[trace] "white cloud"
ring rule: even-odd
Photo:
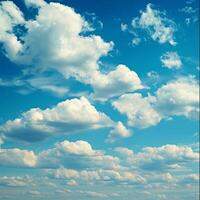
[[[63,81],[72,77],[84,84],[90,84],[94,92],[93,96],[98,99],[105,100],[108,98],[120,95],[125,92],[131,92],[135,90],[143,88],[140,80],[137,74],[124,65],[118,65],[115,70],[108,72],[102,73],[99,64],[100,57],[106,56],[113,47],[113,42],[106,42],[99,36],[84,33],[90,33],[91,29],[91,25],[79,14],[74,11],[74,9],[59,3],[44,3],[44,1],[39,1],[26,0],[25,3],[29,6],[39,6],[38,13],[34,19],[26,21],[22,19],[16,21],[15,18],[9,19],[11,24],[8,29],[12,33],[12,37],[5,32],[8,30],[3,30],[2,33],[7,35],[7,39],[1,41],[3,45],[8,58],[17,64],[24,66],[23,72],[25,75],[29,74],[33,75],[36,74],[41,78],[29,78],[26,83],[30,84],[32,87],[52,92],[60,96],[66,94],[68,90],[58,86],[59,85],[57,81],[50,84],[47,80],[43,86],[41,83],[46,78],[44,74],[49,72],[53,77],[58,73],[62,78],[57,80]],[[13,29],[17,24],[23,25],[27,30],[20,39],[15,36]],[[23,16],[20,10],[12,3],[13,7],[17,9],[19,13]],[[7,14],[2,10],[2,16]],[[49,80],[57,78],[48,77]]]
[[[77,186],[78,185],[76,181],[74,180],[69,180],[67,183],[68,186]]]
[[[137,17],[132,20],[132,23],[133,31],[137,31],[137,29],[145,30],[154,41],[157,41],[162,44],[164,43],[168,43],[172,45],[176,45],[176,43],[174,37],[174,33],[176,30],[176,26],[174,22],[166,17],[166,13],[155,9],[152,4],[147,4],[146,9],[147,10],[141,11],[141,16]]]
[[[126,32],[128,29],[128,25],[127,24],[123,24],[122,22],[121,27],[121,31]]]
[[[156,93],[156,103],[154,106],[157,111],[162,114],[163,117],[174,116],[174,115],[179,116],[184,116],[188,118],[191,118],[198,119],[199,111],[199,86],[198,82],[195,78],[191,76],[186,76],[188,77],[181,77],[171,81],[159,88]]]
[[[195,9],[191,6],[186,6],[178,10],[181,12],[182,12],[189,14],[196,13],[198,10],[199,9]]]
[[[37,108],[33,108],[26,112],[22,113],[21,117],[17,118],[13,120],[9,120],[4,124],[0,128],[0,132],[2,133],[8,138],[25,141],[32,142],[40,141],[49,136],[57,134],[71,134],[77,132],[83,131],[89,129],[95,129],[105,127],[112,127],[114,124],[110,118],[103,113],[97,111],[90,103],[86,98],[82,97],[79,99],[73,99],[64,101],[59,103],[52,108],[48,108],[44,110]]]
[[[131,92],[144,88],[142,85],[141,81],[138,76],[135,72],[130,70],[127,66],[123,65],[118,65],[115,70],[112,71],[105,75],[97,73],[93,78],[92,86],[94,90],[94,94],[95,98],[101,100],[105,100],[110,97],[117,96],[118,96],[126,92]]]
[[[46,3],[44,0],[24,0],[25,5],[29,8],[31,7],[35,7],[36,8],[44,6]]]
[[[35,166],[37,162],[37,157],[34,153],[33,151],[24,150],[20,150],[20,149],[15,148],[13,149],[0,149],[0,166],[18,167],[35,167]]]
[[[104,154],[104,152],[97,150],[92,149],[92,147],[88,142],[84,141],[82,141],[70,142],[66,140],[56,145],[55,148],[45,150],[38,155],[38,166],[40,167],[53,168],[61,166],[63,166],[67,168],[76,169],[93,169],[97,168],[106,169],[113,169],[117,167],[118,167],[119,163],[118,157],[114,157],[109,155]],[[68,172],[71,174],[72,172],[73,176],[76,176],[73,170]],[[69,175],[68,175],[71,179],[70,175]]]
[[[197,80],[191,76],[185,77],[180,77],[174,80],[170,81],[166,84],[162,86],[156,91],[155,96],[142,97],[142,95],[138,93],[128,94],[123,95],[116,100],[112,102],[113,107],[117,109],[121,113],[126,115],[128,119],[128,124],[131,126],[141,128],[146,128],[157,124],[163,119],[167,119],[174,116],[183,116],[192,119],[198,119],[199,109],[199,98],[198,94],[199,89]]]
[[[23,186],[31,185],[32,181],[33,181],[31,177],[27,176],[22,177],[18,176],[0,176],[0,185],[11,187],[25,187]]]
[[[58,143],[52,148],[40,151],[37,154],[27,150],[13,149],[2,149],[0,156],[1,165],[8,167],[21,167],[25,168],[42,169],[42,172],[48,177],[55,181],[58,179],[65,180],[67,185],[71,186],[101,184],[131,185],[143,185],[144,187],[153,186],[160,186],[164,183],[173,185],[177,183],[182,185],[193,184],[198,181],[196,175],[187,173],[183,175],[180,174],[176,175],[170,173],[182,169],[186,169],[192,164],[198,163],[199,159],[199,153],[194,151],[189,146],[173,145],[170,144],[158,147],[145,147],[136,152],[131,149],[123,147],[117,147],[115,150],[115,156],[110,155],[103,151],[94,149],[87,141],[79,141],[71,142],[65,139],[65,141]],[[8,186],[25,186],[27,182],[25,178],[19,178],[15,181],[16,179],[4,177],[3,180],[0,176],[0,184],[4,184]],[[48,179],[45,177],[44,181]],[[29,182],[32,182],[30,178]]]
[[[198,162],[199,158],[199,153],[193,151],[191,147],[174,145],[173,145],[168,144],[160,147],[145,147],[139,152],[135,153],[131,150],[127,148],[124,148],[120,147],[116,148],[116,151],[123,155],[126,161],[128,166],[132,166],[135,170],[136,169],[151,171],[158,171],[178,169],[182,167],[187,163],[194,162]],[[172,176],[163,176],[163,180],[172,180]],[[150,175],[150,178],[148,174],[147,173],[147,177],[143,176],[148,179],[154,179],[157,177]],[[159,180],[162,177],[158,177]]]
[[[99,182],[105,183],[105,182],[109,183],[123,184],[127,183],[132,184],[143,184],[145,183],[145,179],[141,176],[138,174],[131,171],[128,171],[124,169],[120,170],[102,169],[86,170],[82,170],[76,171],[78,170],[73,170],[65,168],[59,168],[56,170],[48,172],[53,175],[56,178],[61,179],[65,179],[69,180],[72,178],[81,183],[95,183]]]
[[[141,40],[139,37],[136,37],[132,39],[132,45],[135,46],[140,44]]]
[[[61,97],[69,93],[69,88],[66,86],[60,84],[60,79],[62,79],[62,77],[54,75],[55,76],[39,76],[33,77],[29,79],[26,80],[26,82],[30,84],[30,86],[41,90],[50,92],[51,93],[56,95],[57,96]],[[25,82],[24,85],[26,84]]]
[[[131,131],[124,126],[122,122],[118,122],[115,126],[115,128],[111,130],[106,140],[106,142],[111,143],[115,142],[118,139],[123,138],[127,138],[132,136]]]
[[[3,49],[5,50],[7,58],[8,56],[10,60],[13,61],[17,58],[17,55],[19,51],[22,47],[22,44],[18,40],[16,36],[13,32],[14,27],[20,24],[24,24],[24,19],[23,14],[15,4],[11,1],[4,1],[0,2],[0,25],[1,23],[0,32],[0,43],[4,44],[3,45]]]
[[[160,115],[152,108],[151,103],[155,102],[155,98],[151,97],[147,97],[143,98],[141,94],[137,93],[132,93],[134,94],[125,94],[120,97],[112,103],[113,107],[115,108],[121,113],[126,115],[128,119],[128,124],[131,126],[141,128],[146,128],[158,124],[161,119]]]
[[[176,53],[178,52],[167,52],[161,56],[160,59],[164,67],[166,67],[170,69],[177,69],[181,68],[182,64],[182,62],[180,56]]]

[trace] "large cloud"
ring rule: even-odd
[[[79,14],[74,11],[71,7],[58,3],[46,3],[41,0],[34,1],[30,0],[26,0],[25,2],[28,7],[38,7],[38,13],[34,19],[25,21],[22,13],[14,3],[10,2],[1,4],[1,14],[5,20],[1,23],[6,24],[5,28],[1,28],[0,35],[4,35],[0,39],[7,57],[15,63],[25,67],[23,67],[23,75],[21,79],[26,79],[28,81],[23,81],[23,85],[29,84],[35,88],[53,92],[59,95],[64,95],[68,92],[61,87],[59,87],[57,82],[54,86],[50,80],[55,78],[61,82],[72,77],[84,84],[89,84],[93,88],[95,98],[102,99],[106,99],[126,92],[130,92],[142,88],[140,80],[135,72],[130,70],[128,67],[121,65],[117,66],[114,70],[110,72],[102,73],[99,65],[99,61],[102,56],[106,56],[113,47],[113,42],[106,42],[99,36],[91,34],[91,25]],[[27,31],[21,31],[24,33],[17,37],[14,29],[21,27]],[[42,78],[46,78],[47,74],[56,78],[49,77],[49,81],[44,81],[46,86],[42,87],[40,83]],[[12,15],[14,11],[3,9],[8,3],[18,15]],[[58,79],[57,72],[63,77]],[[41,79],[36,79],[39,75]],[[28,78],[24,75],[29,75]]]
[[[61,133],[64,134],[70,134],[81,131],[89,129],[95,129],[103,127],[110,127],[114,125],[111,119],[103,113],[97,111],[94,106],[91,105],[89,101],[86,98],[82,97],[79,99],[73,99],[64,101],[59,103],[52,108],[48,108],[44,110],[37,108],[33,108],[26,112],[22,113],[21,117],[8,121],[0,127],[0,132],[4,134],[6,137],[23,141],[34,142],[42,140],[46,137]]]
[[[117,109],[121,113],[127,115],[129,125],[140,128],[146,128],[158,124],[160,120],[175,116],[183,116],[192,119],[198,119],[199,107],[199,98],[198,94],[199,89],[198,82],[195,78],[191,76],[181,77],[171,81],[162,86],[156,91],[155,96],[142,97],[142,95],[138,93],[128,94],[123,95],[112,103],[113,107]]]

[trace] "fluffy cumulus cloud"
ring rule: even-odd
[[[63,179],[70,180],[74,179],[81,184],[82,183],[86,182],[87,183],[103,183],[108,182],[106,183],[125,184],[130,184],[132,185],[143,184],[147,181],[142,176],[137,173],[131,172],[133,171],[123,170],[119,170],[113,169],[115,170],[103,169],[97,169],[92,171],[88,170],[80,170],[82,171],[73,170],[65,168],[60,168],[58,169],[53,171],[49,171],[50,174],[54,177],[59,179]]]
[[[8,138],[25,141],[32,142],[40,141],[49,136],[61,133],[64,134],[71,134],[77,132],[83,131],[89,129],[95,129],[103,127],[110,127],[114,124],[110,118],[103,113],[97,111],[93,105],[92,106],[86,98],[82,97],[79,99],[73,99],[64,101],[59,103],[54,107],[43,110],[39,108],[33,108],[26,112],[22,113],[21,117],[8,121],[0,127],[0,132],[4,134]]]
[[[13,31],[14,31],[14,27],[25,23],[24,19],[23,14],[15,4],[11,1],[3,1],[1,2],[0,3],[0,21],[1,25],[0,30],[0,42],[2,45],[6,55],[12,61],[13,61],[17,58],[17,54],[20,49],[22,48],[22,44],[21,43],[17,38]]]
[[[180,56],[176,53],[178,52],[167,52],[161,56],[160,59],[164,67],[166,67],[170,69],[177,69],[181,68],[182,64],[182,62]]]
[[[36,165],[37,161],[37,157],[34,153],[33,151],[24,150],[20,150],[20,149],[15,148],[13,149],[0,149],[0,166],[18,167],[34,167]]]
[[[172,20],[168,19],[165,12],[155,9],[153,5],[151,4],[147,4],[146,9],[143,11],[141,11],[141,15],[137,17],[132,20],[132,25],[133,31],[135,31],[136,33],[133,35],[136,35],[138,29],[139,30],[143,30],[146,31],[149,36],[155,41],[159,42],[161,44],[165,43],[169,43],[171,45],[176,45],[176,42],[174,37],[174,33],[176,30],[176,25]]]
[[[63,166],[70,169],[96,169],[94,168],[108,169],[117,168],[119,164],[119,161],[117,157],[112,157],[114,156],[107,155],[103,152],[98,150],[94,150],[90,144],[88,142],[84,141],[68,142],[70,141],[64,141],[62,142],[57,144],[54,148],[46,150],[45,150],[38,155],[38,166],[40,167],[53,168],[58,168],[59,166]]]
[[[142,97],[142,95],[138,93],[134,93],[132,94],[125,94],[119,97],[119,99],[114,101],[112,104],[114,108],[115,108],[121,113],[126,115],[128,119],[128,123],[130,126],[142,128],[146,128],[150,126],[156,125],[161,119],[160,115],[153,109],[151,103],[155,102],[155,98],[151,97]]]
[[[186,77],[181,77],[177,79],[170,81],[166,84],[159,88],[156,93],[156,102],[157,102],[154,106],[157,111],[162,114],[163,117],[174,116],[172,115],[180,116],[184,116],[188,118],[197,119],[198,119],[199,113],[199,84],[197,80],[193,77],[192,76],[188,76]]]
[[[112,143],[121,138],[127,138],[132,136],[131,131],[124,126],[122,122],[118,122],[115,127],[115,128],[111,130],[106,140],[106,142],[111,143]]]
[[[175,116],[183,116],[187,118],[194,119],[198,119],[199,107],[199,98],[198,94],[199,89],[198,82],[195,78],[191,76],[185,77],[180,77],[167,83],[159,88],[156,92],[154,97],[150,95],[144,98],[140,93],[126,94],[123,95],[112,103],[113,107],[117,109],[121,113],[126,115],[128,119],[128,124],[134,127],[145,128],[158,124],[160,120]]]
[[[164,170],[168,170],[179,169],[182,167],[184,167],[186,163],[195,162],[199,163],[198,162],[199,158],[199,153],[192,150],[192,148],[187,146],[167,145],[163,145],[165,146],[157,147],[144,147],[141,152],[134,153],[132,150],[125,148],[120,147],[116,148],[116,151],[120,153],[125,159],[129,165],[133,166],[133,168],[137,168],[137,167],[141,170],[153,171],[157,171],[159,172]]]
[[[1,3],[2,24],[6,24],[0,30],[0,41],[3,45],[3,48],[6,55],[11,61],[23,67],[22,74],[25,75],[33,76],[33,78],[29,78],[24,84],[29,83],[32,87],[56,93],[59,95],[64,95],[68,92],[63,87],[59,87],[57,82],[54,86],[50,80],[57,78],[56,73],[63,77],[56,80],[63,81],[72,77],[84,84],[90,84],[94,92],[95,97],[101,99],[106,99],[126,92],[130,92],[142,88],[140,80],[136,73],[125,66],[121,65],[117,66],[114,70],[110,72],[102,73],[99,65],[99,61],[102,56],[106,56],[113,47],[113,42],[105,42],[101,37],[91,33],[91,25],[79,14],[74,11],[71,7],[58,3],[46,3],[41,0],[34,1],[30,0],[25,0],[26,7],[35,7],[38,9],[38,13],[35,18],[27,21],[23,19],[23,14],[13,2],[5,2]],[[45,73],[51,74],[54,78],[49,77],[49,82],[45,82],[43,88],[41,85],[40,80],[46,77]],[[14,29],[22,27],[25,30],[22,35],[16,36]],[[41,77],[40,79],[34,77],[36,74]],[[6,10],[6,9],[11,8],[13,9]]]
[[[115,70],[112,71],[105,75],[103,74],[97,74],[93,79],[92,85],[94,90],[94,95],[96,99],[104,100],[110,97],[122,95],[125,92],[131,92],[144,88],[138,76],[135,72],[130,70],[127,66],[123,65],[118,65]]]
[[[1,149],[0,156],[1,166],[10,167],[17,167],[30,168],[28,167],[37,168],[44,168],[49,169],[58,168],[61,166],[71,169],[81,170],[92,169],[114,169],[119,168],[119,159],[113,156],[105,154],[105,152],[98,150],[93,149],[91,145],[88,142],[79,140],[80,141],[70,142],[67,140],[56,144],[54,148],[47,149],[42,151],[37,154],[32,151],[17,149]],[[75,174],[69,170],[75,178]]]
[[[56,143],[54,147],[36,153],[27,150],[13,149],[2,149],[0,156],[1,165],[8,167],[32,168],[37,170],[42,169],[44,174],[52,180],[65,180],[67,185],[71,187],[74,187],[80,184],[92,184],[99,183],[103,184],[132,185],[141,185],[145,186],[157,184],[169,183],[183,185],[196,183],[198,180],[195,174],[178,175],[171,175],[175,171],[189,168],[190,164],[198,163],[199,157],[199,153],[194,151],[191,147],[187,146],[170,145],[166,145],[158,147],[145,147],[139,151],[136,152],[131,149],[123,147],[115,148],[112,154],[108,154],[100,150],[94,149],[88,142],[79,140],[80,141],[71,142],[66,140],[62,142]],[[8,185],[18,185],[23,184],[23,179],[18,178],[17,180],[7,177],[0,178],[0,182],[3,182]],[[157,170],[157,174],[151,175]]]

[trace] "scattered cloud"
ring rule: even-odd
[[[163,54],[160,58],[160,59],[162,63],[164,68],[165,67],[171,69],[180,69],[182,66],[182,62],[180,57],[177,52],[167,52]]]
[[[44,6],[46,3],[44,0],[24,0],[24,2],[27,8],[33,7],[36,8]]]
[[[118,122],[115,127],[115,128],[111,130],[106,140],[106,142],[111,143],[115,142],[118,139],[131,137],[132,135],[130,130],[129,130],[124,126],[122,122]]]
[[[0,186],[15,187],[23,187],[29,185],[31,185],[33,180],[32,179],[31,177],[27,176],[22,177],[20,176],[0,176]]]
[[[161,44],[168,43],[173,46],[176,45],[174,34],[177,28],[176,29],[176,24],[171,20],[166,17],[166,13],[164,11],[156,10],[152,4],[147,4],[146,9],[146,10],[140,12],[141,14],[140,16],[133,19],[132,22],[132,31],[137,33],[137,30],[143,30],[150,36],[152,40],[159,42]]]

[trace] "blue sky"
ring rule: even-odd
[[[198,24],[199,4],[197,0],[176,1],[172,4],[167,1],[148,1],[134,0],[115,1],[63,0],[55,1],[33,0],[0,1],[0,114],[0,199],[4,200],[43,199],[52,199],[96,200],[103,199],[130,200],[134,199],[143,200],[158,200],[162,199],[187,200],[198,199],[199,122],[199,39]]]

